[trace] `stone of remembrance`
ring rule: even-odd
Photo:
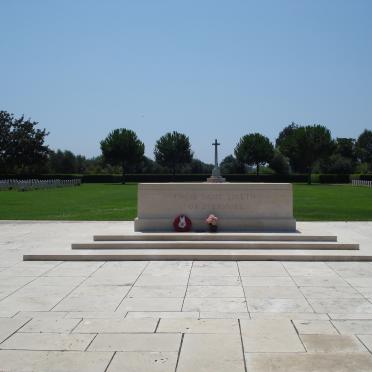
[[[296,223],[293,217],[292,185],[283,183],[270,184],[262,183],[149,183],[138,185],[138,216],[135,221],[135,231],[144,232],[173,231],[172,222],[176,216],[182,214],[186,215],[191,219],[194,231],[206,231],[206,226],[205,220],[209,214],[214,214],[219,218],[218,225],[220,231],[286,231],[290,232],[296,230]]]

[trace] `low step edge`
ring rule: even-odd
[[[174,255],[170,254],[164,255],[158,254],[154,254],[146,256],[136,254],[116,255],[110,254],[106,255],[98,254],[83,255],[75,254],[26,254],[22,257],[24,261],[160,261],[176,261],[180,260],[189,261],[203,261],[207,260],[220,261],[365,261],[372,262],[372,255],[367,256],[347,255],[321,255],[315,256],[310,254],[308,255],[299,254],[257,255],[258,254],[252,255],[243,254],[221,255],[215,254],[209,258],[204,255],[192,254],[180,254]]]
[[[187,241],[310,241],[333,242],[337,242],[337,236],[333,235],[303,235],[295,234],[291,235],[281,234],[273,234],[235,233],[237,234],[229,233],[216,233],[218,234],[210,233],[168,233],[164,234],[160,233],[140,233],[136,234],[110,235],[93,235],[93,241],[178,241],[182,240]]]
[[[114,249],[120,250],[121,249],[164,249],[168,250],[173,249],[265,249],[276,250],[274,249],[327,250],[359,250],[359,244],[355,243],[320,242],[254,242],[240,241],[228,242],[221,241],[215,242],[205,242],[179,241],[175,242],[171,241],[154,242],[150,241],[144,243],[127,241],[129,242],[115,243],[74,243],[70,246],[73,250],[86,249],[93,249],[97,250]]]

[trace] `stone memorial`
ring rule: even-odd
[[[154,183],[138,184],[138,216],[135,220],[135,231],[142,232],[150,232],[173,231],[173,220],[180,214],[188,216],[192,223],[192,231],[206,231],[205,219],[211,214],[218,217],[219,231],[296,231],[296,223],[293,217],[292,184],[269,183],[229,183],[221,176],[218,164],[218,151],[216,147],[220,145],[216,139],[213,145],[215,149],[215,163],[212,175],[205,183]]]
[[[173,231],[172,222],[178,215],[183,214],[189,217],[192,223],[192,231],[206,231],[206,225],[205,220],[209,214],[215,214],[219,219],[219,231],[296,231],[296,223],[293,217],[292,196],[292,184],[238,183],[147,183],[138,185],[138,216],[135,220],[135,231],[147,232],[154,231]]]

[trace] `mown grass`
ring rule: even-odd
[[[0,192],[0,219],[31,220],[88,220],[92,221],[109,220],[132,220],[136,215],[137,193],[137,184],[84,184],[80,186],[51,189],[36,190],[23,192],[17,191],[4,191]]]
[[[136,217],[137,194],[137,184],[83,184],[82,186],[21,192],[17,191],[0,191],[0,220],[6,220],[97,220],[132,220]],[[300,221],[347,221],[372,220],[372,189],[361,187],[353,187],[349,185],[316,185],[294,184],[294,214],[296,219]]]
[[[318,184],[312,185],[295,184],[294,187],[294,215],[297,220],[308,221],[363,221],[372,220],[372,188],[362,187],[357,187],[349,185],[322,185]]]

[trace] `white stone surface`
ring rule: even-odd
[[[92,352],[56,351],[34,351],[12,350],[0,350],[1,370],[8,372],[82,372],[103,372],[109,364],[113,354],[112,352]]]
[[[19,329],[31,319],[18,319],[0,318],[0,343],[4,341],[5,340]]]
[[[162,333],[195,333],[210,334],[208,333],[217,334],[239,334],[239,328],[238,321],[234,319],[161,319],[158,327],[157,332]]]
[[[44,332],[51,333],[68,333],[72,331],[79,323],[81,319],[66,319],[58,317],[38,317],[33,319],[20,329],[20,332],[33,333],[40,333]]]
[[[308,334],[304,335],[301,335],[302,342],[304,343],[305,347],[308,352],[317,353],[346,353],[363,352],[367,351],[363,344],[359,341],[357,337],[348,335],[337,335],[321,334]]]
[[[247,366],[247,371],[262,372],[271,372],[275,371],[286,372],[332,372],[370,372],[372,369],[372,356],[367,353],[324,353],[320,355],[317,353],[265,353],[261,354],[246,354]]]
[[[206,231],[205,219],[212,213],[219,217],[218,225],[220,230],[244,231],[255,230],[272,230],[295,231],[296,225],[293,215],[292,184],[242,183],[147,183],[138,185],[138,216],[135,222],[135,231],[173,231],[172,222],[178,214],[186,214],[191,219],[194,231]]]
[[[177,359],[177,352],[117,352],[114,357],[107,371],[108,372],[174,372],[175,370]]]
[[[177,371],[180,372],[202,371],[225,372],[244,372],[244,366],[242,349],[239,335],[201,334],[186,334],[183,341],[182,350],[180,357]]]
[[[121,334],[99,334],[93,341],[89,347],[89,351],[129,351],[152,352],[165,351],[170,352],[174,351],[175,352],[179,350],[181,339],[181,334],[133,334],[123,333]]]
[[[121,320],[103,319],[88,319],[83,321],[75,328],[74,333],[137,333],[154,332],[158,321],[157,319],[146,318],[144,319],[125,319]]]
[[[298,333],[302,335],[313,334],[337,335],[338,333],[335,327],[334,327],[330,321],[324,320],[293,320],[293,324],[294,324],[296,328]]]
[[[244,370],[243,345],[249,371],[276,371],[342,371],[371,371],[372,325],[371,298],[372,262],[223,262],[161,261],[109,262],[66,264],[59,262],[22,262],[22,253],[38,250],[67,252],[72,241],[90,240],[95,233],[117,234],[130,232],[134,227],[132,222],[0,222],[0,333],[6,347],[30,348],[30,350],[0,350],[1,369],[20,372],[27,365],[28,371],[112,371],[119,370],[152,371],[174,371],[179,356],[178,370],[194,372],[203,367],[206,372]],[[297,223],[302,233],[338,235],[341,241],[358,241],[361,251],[350,253],[365,256],[372,254],[372,223]],[[87,351],[67,351],[73,348],[84,349],[93,340]],[[247,329],[245,322],[262,321]],[[331,324],[340,334],[329,334]],[[43,348],[57,349],[62,351],[36,351]],[[92,333],[79,333],[79,325],[87,331]],[[268,350],[260,354],[248,349],[255,350]],[[81,336],[89,337],[79,342]],[[296,333],[295,324],[301,334]],[[285,325],[279,325],[284,319]],[[242,339],[239,331],[240,322]]]
[[[251,320],[241,320],[241,329],[244,348],[245,352],[286,352],[284,353],[293,352],[304,352],[305,350],[293,325],[289,320],[279,320],[257,319]]]
[[[6,340],[0,345],[0,349],[27,350],[33,350],[56,351],[60,350],[75,351],[84,351],[93,339],[95,335],[81,334],[70,334],[48,333],[16,333]]]

